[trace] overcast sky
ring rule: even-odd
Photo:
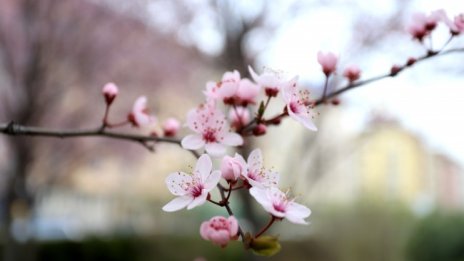
[[[350,92],[342,96],[344,102],[349,106],[343,107],[346,111],[344,123],[347,129],[362,130],[367,118],[373,110],[380,110],[399,119],[402,125],[418,135],[430,147],[464,163],[464,123],[462,115],[464,111],[464,76],[454,69],[464,66],[464,52],[444,57],[434,58],[424,62],[392,79],[383,80]],[[340,55],[342,64],[350,63],[345,57],[351,57],[349,48],[352,37],[351,23],[361,11],[353,9],[347,9],[345,5],[331,5],[308,10],[306,15],[302,15],[278,29],[277,40],[268,51],[260,57],[260,63],[300,75],[300,79],[309,83],[320,82],[323,76],[316,61],[317,50],[332,51]],[[393,63],[401,63],[410,55],[423,55],[423,49],[419,44],[412,42],[406,32],[401,35],[394,35],[381,45],[366,51],[367,55],[356,61],[363,71],[363,77],[367,78],[387,72]],[[464,12],[463,2],[454,0],[442,1],[427,1],[419,0],[412,3],[411,10],[429,12],[443,7],[451,17]],[[381,16],[386,16],[395,9],[392,1],[378,1],[358,0],[358,4],[362,11]],[[434,46],[440,46],[448,37],[447,31],[443,25],[434,36]],[[453,41],[448,47],[464,46],[463,35],[458,40]]]

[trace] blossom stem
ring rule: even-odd
[[[225,193],[225,188],[219,183],[217,186],[218,190],[219,188],[220,195],[224,204],[223,206],[227,209],[226,210],[230,216],[233,216],[234,214],[232,210],[229,205],[228,200],[227,202],[226,197],[224,191]],[[242,242],[245,243],[245,235],[242,230],[239,224],[238,229],[238,231],[242,239]]]
[[[448,39],[441,48],[438,52],[442,52],[452,40],[453,40],[454,36],[452,33]]]
[[[323,91],[322,100],[325,101],[327,92],[328,84],[329,79],[330,75],[326,75],[324,87]]]
[[[110,104],[106,103],[106,105],[104,115],[102,122],[101,130],[102,128],[102,130],[106,128],[109,124],[108,122],[108,118],[110,106]]]
[[[234,103],[233,105],[233,109],[236,116],[239,122],[238,130],[239,129],[243,126],[244,123],[242,122],[242,118],[240,114],[238,112],[237,107]]]
[[[262,230],[258,232],[255,236],[255,238],[257,238],[267,231],[272,225],[275,222],[276,218],[272,215],[271,214],[271,218],[267,225],[261,229]]]
[[[212,203],[221,207],[225,206],[223,205],[225,204],[221,204],[220,202],[215,201],[211,199],[207,199],[208,201]]]
[[[225,199],[225,203],[228,203],[229,201],[229,199],[231,195],[231,193],[233,189],[233,185],[234,184],[230,183],[228,191],[228,193]]]
[[[111,128],[121,127],[130,123],[128,120],[123,121],[118,123],[112,124],[107,123],[106,126],[106,127]]]

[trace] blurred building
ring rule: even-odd
[[[419,213],[426,212],[436,207],[459,208],[464,207],[464,197],[462,190],[464,179],[464,173],[462,168],[457,162],[443,154],[437,152],[428,146],[415,134],[402,127],[400,123],[394,119],[379,115],[372,118],[365,131],[349,140],[339,140],[337,148],[342,152],[342,157],[333,152],[328,162],[329,168],[323,169],[323,173],[316,178],[306,178],[303,184],[309,184],[309,192],[307,196],[309,201],[329,201],[347,203],[360,199],[366,200],[391,201],[403,202]]]

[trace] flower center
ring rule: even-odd
[[[202,194],[203,186],[202,184],[198,184],[192,187],[190,192],[191,194],[194,198],[198,197]]]
[[[282,201],[278,202],[274,202],[273,205],[274,209],[279,212],[284,213],[285,213],[286,207],[286,203],[285,201]]]
[[[299,111],[299,107],[297,102],[291,102],[289,105],[290,109],[292,112],[297,114]]]
[[[249,172],[248,174],[248,178],[252,179],[250,180],[259,181],[260,179],[260,175],[258,173],[254,172]]]
[[[228,225],[228,224],[227,220],[220,218],[222,219],[215,219],[209,224],[211,228],[215,229],[216,231],[220,230],[224,230],[227,229]]]
[[[216,134],[215,136],[215,131],[211,130],[213,129],[208,128],[208,129],[204,131],[203,136],[203,140],[207,143],[213,143],[217,141]]]

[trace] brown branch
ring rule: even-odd
[[[411,65],[405,64],[398,67],[396,72],[391,72],[364,80],[352,83],[345,86],[336,91],[329,94],[324,97],[322,97],[314,102],[314,105],[317,106],[323,104],[326,99],[332,98],[350,90],[359,87],[378,81],[382,79],[395,76],[405,69],[414,65],[420,62],[427,60],[431,58],[440,56],[448,54],[460,52],[464,52],[464,48],[454,48],[456,49],[451,49],[444,51],[434,52],[430,52],[425,55],[415,58],[415,62]]]
[[[140,143],[151,151],[151,147],[146,142],[161,142],[175,144],[181,147],[181,142],[179,139],[153,136],[147,135],[132,134],[108,130],[101,127],[87,129],[73,130],[64,130],[43,128],[39,127],[26,126],[13,122],[6,124],[0,124],[0,133],[13,136],[35,136],[59,138],[93,137],[100,137],[116,139],[130,141]],[[199,154],[195,151],[191,151],[198,159]]]

